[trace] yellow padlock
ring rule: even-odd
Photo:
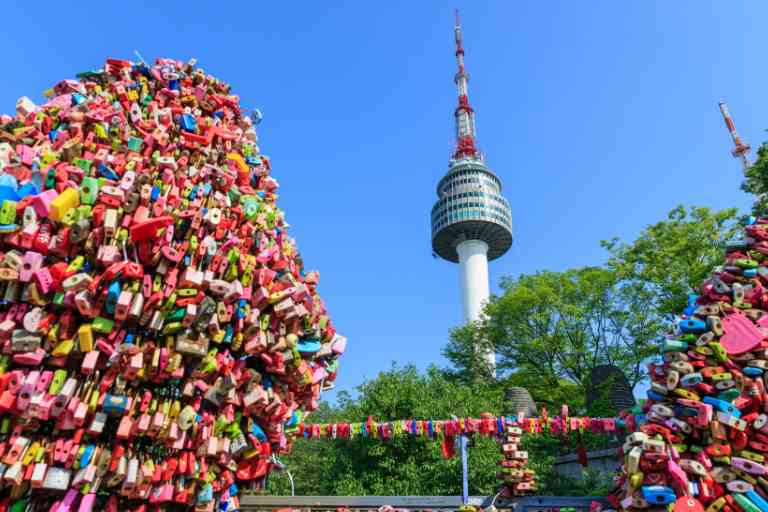
[[[59,357],[68,356],[72,350],[74,346],[74,338],[70,338],[62,341],[57,344],[52,351],[52,355],[55,357]]]
[[[726,501],[725,497],[720,497],[714,501],[707,507],[706,512],[720,512],[724,507],[726,503]]]
[[[71,210],[77,208],[80,204],[80,195],[78,190],[74,188],[68,188],[51,201],[49,208],[49,218],[57,222],[61,222],[66,214]]]
[[[82,324],[78,329],[77,333],[78,337],[79,349],[82,353],[93,351],[93,333],[91,324]]]

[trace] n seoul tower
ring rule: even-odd
[[[458,69],[455,78],[458,94],[458,105],[455,110],[456,148],[448,165],[448,171],[440,180],[437,186],[438,199],[431,211],[432,248],[434,253],[444,259],[459,264],[463,314],[465,323],[481,319],[483,306],[489,297],[488,261],[498,258],[507,252],[512,244],[511,210],[508,202],[501,194],[502,184],[498,176],[485,165],[484,157],[477,148],[476,141],[475,115],[468,98],[468,76],[465,70],[460,21],[457,10],[455,27],[456,59]],[[495,374],[495,353],[489,352],[483,355]]]

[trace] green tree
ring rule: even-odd
[[[441,452],[441,438],[433,439],[410,436],[400,436],[390,440],[358,437],[352,440],[296,440],[292,454],[283,459],[295,477],[297,494],[330,495],[456,495],[461,493],[461,468],[458,454],[452,459],[444,459]],[[479,384],[468,386],[450,380],[434,366],[422,374],[413,366],[393,366],[390,370],[359,386],[355,397],[340,392],[337,407],[324,409],[309,417],[308,422],[361,422],[371,416],[377,421],[408,419],[450,419],[453,414],[459,417],[478,417],[483,411],[499,415],[502,402],[502,392],[493,386]],[[499,458],[498,444],[492,439],[476,435],[469,454],[470,493],[487,494],[495,492],[497,484],[495,475]],[[276,474],[271,480],[267,491],[286,495],[290,490],[285,477]]]
[[[486,317],[482,320],[453,330],[443,354],[453,363],[453,374],[465,382],[486,369],[478,348],[493,350],[497,355],[497,373],[505,383],[524,382],[535,398],[559,406],[562,402],[574,406],[574,398],[578,401],[590,384],[591,370],[598,365],[611,364],[622,370],[633,386],[644,378],[643,360],[655,353],[654,339],[658,336],[660,324],[642,301],[623,293],[615,272],[599,267],[587,267],[561,272],[542,271],[532,275],[522,275],[518,279],[506,278],[501,282],[502,294],[491,299],[485,310]]]
[[[742,183],[741,188],[744,192],[750,193],[757,196],[752,209],[754,214],[763,214],[768,206],[768,143],[763,143],[757,151],[757,158],[755,162],[745,173],[745,179]]]
[[[420,437],[404,436],[391,440],[384,440],[358,437],[352,440],[296,440],[292,453],[282,459],[295,478],[296,495],[458,495],[461,491],[461,470],[458,452],[453,459],[443,459],[441,452],[441,438],[427,439]],[[358,387],[356,397],[341,392],[336,406],[325,404],[307,422],[364,422],[369,415],[380,421],[391,419],[449,419],[452,415],[477,417],[482,411],[497,414],[506,413],[500,384],[491,381],[460,383],[433,367],[421,373],[412,366],[395,367]],[[568,438],[543,435],[525,434],[522,445],[529,452],[530,466],[539,474],[540,492],[547,493],[595,495],[599,490],[598,484],[570,480],[553,472],[553,461],[563,446],[573,447],[577,441],[573,434]],[[474,436],[469,449],[469,481],[471,494],[491,495],[499,489],[496,474],[500,457],[499,446],[495,439],[483,436]],[[290,485],[286,473],[274,473],[270,477],[266,492],[282,495],[290,494]],[[597,446],[605,437],[586,434],[584,441],[587,447]]]
[[[737,234],[737,209],[714,211],[704,207],[678,207],[669,212],[667,219],[646,227],[635,241],[626,243],[617,238],[601,242],[611,255],[607,266],[614,271],[620,281],[624,294],[645,302],[651,310],[662,318],[670,320],[686,306],[687,298],[722,260],[724,242]]]

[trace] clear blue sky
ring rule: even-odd
[[[245,106],[262,108],[265,118],[260,130],[262,150],[272,157],[274,174],[281,184],[280,200],[308,267],[321,270],[321,289],[339,330],[351,338],[338,380],[338,389],[350,389],[389,366],[391,361],[446,364],[440,354],[450,328],[461,322],[457,266],[431,257],[428,216],[453,144],[452,112],[454,107],[453,3],[432,1],[348,2],[146,2],[58,2],[34,2],[34,8],[13,1],[3,7],[5,48],[0,79],[0,112],[13,112],[16,99],[25,94],[36,100],[47,87],[80,71],[101,66],[106,57],[132,58],[136,49],[148,60],[160,56],[187,59],[195,56],[204,69],[231,83]],[[479,141],[489,164],[499,175],[512,206],[515,241],[510,253],[491,264],[492,290],[501,276],[601,263],[606,257],[598,242],[615,235],[630,239],[679,203],[746,208],[750,200],[738,190],[741,169],[729,154],[730,144],[716,102],[726,96],[742,136],[755,146],[765,138],[768,116],[765,94],[765,30],[768,8],[763,2],[670,1],[461,1],[471,102],[477,111]]]

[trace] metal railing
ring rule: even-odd
[[[312,512],[333,511],[342,506],[354,511],[368,511],[386,505],[399,509],[407,509],[411,512],[428,511],[457,511],[462,504],[461,496],[279,496],[250,495],[240,498],[242,512],[269,511],[284,508],[308,510]],[[494,504],[496,508],[518,512],[549,512],[552,508],[574,507],[578,512],[588,511],[591,501],[597,501],[606,506],[607,502],[601,497],[576,497],[532,496],[517,498],[497,498]],[[469,496],[469,505],[487,508],[492,504],[493,496]]]

